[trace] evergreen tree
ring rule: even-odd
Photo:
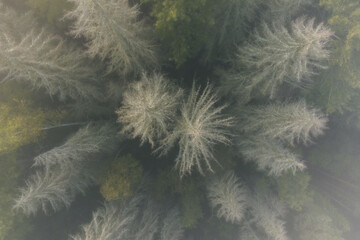
[[[183,104],[181,108],[181,116],[176,123],[175,129],[166,136],[160,149],[165,153],[178,141],[179,147],[179,152],[176,160],[176,168],[179,168],[181,177],[188,173],[191,173],[192,167],[196,166],[200,173],[203,173],[201,163],[204,162],[209,170],[212,171],[210,163],[211,160],[215,160],[211,150],[214,144],[217,143],[229,144],[230,142],[227,127],[232,126],[232,118],[228,117],[224,117],[221,113],[225,107],[225,106],[218,107],[214,106],[218,99],[216,95],[212,92],[212,89],[208,84],[200,95],[200,89],[196,89],[194,84],[187,100]]]
[[[20,16],[8,9],[2,7],[0,10],[0,44],[2,50],[0,53],[0,73],[3,77],[1,82],[14,81],[22,81],[27,83],[36,89],[45,89],[50,96],[58,95],[61,100],[70,99],[103,100],[103,97],[97,86],[97,68],[90,65],[83,52],[68,44],[58,36],[49,33],[44,29],[40,29],[35,22],[31,14],[27,14]],[[20,26],[14,26],[13,20]]]
[[[75,36],[84,36],[88,41],[88,54],[93,57],[98,56],[102,59],[108,59],[108,72],[116,71],[120,73],[125,74],[130,72],[139,73],[145,68],[149,66],[153,66],[156,61],[155,55],[151,45],[144,38],[145,27],[143,22],[138,20],[140,14],[138,5],[130,6],[127,0],[68,0],[73,3],[76,7],[65,15],[69,18],[76,19],[71,33]]]
[[[123,106],[116,111],[118,115],[118,122],[122,123],[123,127],[122,132],[127,133],[133,138],[138,137],[139,135],[142,144],[147,141],[154,147],[156,141],[157,141],[166,135],[169,129],[169,124],[171,124],[176,116],[176,112],[179,99],[182,95],[182,91],[174,86],[160,74],[155,73],[151,76],[147,75],[143,73],[141,81],[132,83],[123,95]]]
[[[251,106],[240,109],[238,117],[240,121],[238,127],[242,132],[265,137],[271,139],[279,139],[293,145],[296,142],[300,142],[307,143],[312,142],[312,138],[323,134],[324,129],[326,128],[327,118],[319,110],[314,108],[310,109],[303,100],[299,102],[284,104],[273,104],[261,106]]]
[[[253,94],[258,91],[264,95],[275,98],[277,89],[285,82],[289,82],[295,85],[299,85],[304,80],[308,79],[320,69],[325,68],[324,61],[329,57],[329,51],[325,48],[333,33],[330,29],[322,24],[314,26],[314,19],[299,18],[291,23],[291,31],[288,31],[284,25],[274,23],[271,28],[264,22],[260,31],[255,31],[252,37],[252,40],[243,46],[239,47],[234,65],[233,73],[226,76],[225,88],[228,88],[241,98],[241,102],[247,102],[251,99]]]
[[[210,201],[211,208],[217,209],[217,215],[219,218],[223,218],[227,221],[233,223],[240,223],[243,218],[245,214],[247,203],[247,193],[244,186],[240,183],[239,179],[235,176],[233,172],[228,172],[220,178],[215,179],[208,186],[208,197]]]

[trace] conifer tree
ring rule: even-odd
[[[271,98],[275,98],[277,90],[283,83],[288,82],[299,86],[304,80],[308,80],[311,76],[317,73],[318,69],[322,69],[326,67],[324,61],[329,57],[329,52],[326,48],[326,45],[331,38],[333,33],[329,28],[322,24],[315,25],[314,19],[307,19],[302,17],[295,20],[291,23],[291,32],[282,24],[273,23],[272,27],[263,22],[262,28],[254,33],[251,41],[244,45],[239,47],[234,65],[233,73],[226,76],[226,80],[224,88],[234,92],[238,96],[243,98],[241,102],[247,102],[251,99],[253,94],[258,91],[262,94]]]
[[[155,142],[164,137],[168,133],[169,128],[176,116],[176,112],[179,99],[182,94],[182,90],[178,89],[174,86],[160,74],[155,73],[151,76],[143,73],[141,80],[130,84],[129,88],[124,92],[122,106],[116,112],[118,115],[118,122],[122,123],[123,127],[122,131],[133,138],[140,137],[142,144],[147,141],[154,147]]]
[[[188,97],[181,107],[181,116],[177,121],[174,130],[167,135],[163,142],[163,144],[159,149],[166,153],[178,140],[179,148],[179,152],[176,160],[176,168],[179,169],[181,177],[187,174],[191,173],[192,168],[196,166],[200,173],[204,173],[201,166],[203,161],[209,170],[212,171],[210,160],[216,161],[212,153],[212,146],[216,143],[230,144],[228,129],[227,128],[232,125],[232,118],[223,116],[222,111],[224,110],[225,106],[216,107],[217,97],[213,92],[211,87],[208,84],[200,95],[200,89],[196,89],[195,85],[193,85]]]
[[[284,147],[282,143],[276,140],[269,139],[259,136],[254,137],[246,138],[241,139],[239,143],[239,151],[244,157],[245,161],[254,161],[260,171],[268,171],[268,175],[279,176],[288,171],[291,171],[294,175],[297,171],[301,171],[306,168],[305,164],[301,161],[300,161],[298,156],[290,151]]]
[[[222,218],[229,222],[234,223],[240,223],[243,218],[245,214],[247,203],[247,194],[245,189],[233,172],[228,172],[220,178],[215,179],[208,186],[208,196],[210,203],[213,209],[217,209],[217,217]]]
[[[265,137],[271,139],[279,139],[291,144],[298,142],[307,143],[312,142],[312,138],[322,135],[327,123],[327,117],[315,108],[309,108],[303,100],[295,103],[283,104],[273,104],[261,106],[251,106],[240,109],[238,117],[240,122],[238,126],[242,132]]]
[[[88,41],[87,45],[88,49],[87,51],[90,56],[98,56],[103,60],[108,59],[108,72],[116,71],[123,74],[131,72],[139,73],[148,66],[153,66],[156,61],[155,55],[151,45],[143,38],[145,27],[143,22],[138,20],[140,14],[138,5],[130,6],[127,0],[68,0],[75,5],[74,9],[67,13],[66,17],[76,20],[71,33],[75,36],[84,36]]]
[[[2,50],[0,53],[0,74],[3,76],[0,82],[15,81],[22,81],[30,85],[36,89],[45,89],[50,96],[58,95],[61,100],[72,99],[103,100],[103,97],[98,88],[97,67],[91,66],[84,53],[54,34],[49,33],[46,29],[38,28],[31,14],[26,14],[21,16],[1,6],[0,11],[0,46]],[[14,26],[13,20],[19,25]]]

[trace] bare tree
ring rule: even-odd
[[[119,136],[117,136],[117,128],[111,124],[106,124],[102,125],[96,124],[88,124],[88,125],[80,129],[62,145],[54,148],[50,150],[35,157],[35,161],[34,166],[47,166],[47,167],[58,164],[62,165],[66,165],[74,161],[79,162],[87,160],[94,154],[101,152],[106,152],[115,149],[117,144],[119,140]]]
[[[130,239],[137,240],[151,240],[155,239],[155,237],[159,230],[159,214],[160,212],[158,207],[153,201],[149,200],[148,199],[144,207],[141,212],[140,216],[136,219],[136,224],[133,225],[132,230],[132,238]]]
[[[67,18],[75,19],[74,27],[71,33],[76,36],[84,36],[88,41],[87,45],[90,56],[98,56],[102,59],[109,59],[108,64],[108,72],[116,71],[124,74],[130,72],[138,73],[147,66],[153,66],[156,61],[156,58],[151,45],[144,38],[144,25],[142,21],[138,21],[139,15],[139,5],[130,6],[127,0],[68,0],[74,4],[75,8],[66,14]]]
[[[286,172],[291,171],[294,175],[297,171],[301,171],[306,168],[305,164],[301,161],[300,161],[298,156],[285,148],[281,142],[275,140],[269,139],[259,136],[248,138],[242,138],[239,143],[239,151],[244,157],[246,161],[251,161],[255,162],[259,170],[268,171],[268,175],[279,176]]]
[[[177,88],[161,75],[156,73],[150,76],[143,73],[141,81],[132,83],[123,95],[123,106],[116,111],[118,115],[118,122],[123,124],[122,132],[129,134],[133,138],[140,137],[142,144],[147,141],[154,147],[156,141],[164,137],[168,132],[169,126],[176,117],[176,113],[179,100],[182,94],[182,90]]]
[[[105,203],[103,208],[101,208],[94,212],[92,220],[89,224],[82,226],[82,233],[70,237],[74,240],[115,240],[130,239],[131,228],[136,225],[135,220],[139,213],[139,206],[142,201],[142,196],[135,196],[129,200],[125,201],[118,205],[114,202]]]
[[[217,215],[219,218],[223,218],[227,221],[233,223],[240,223],[244,217],[247,205],[247,192],[244,186],[240,183],[239,179],[235,176],[233,172],[228,172],[220,178],[214,179],[208,186],[208,197],[210,201],[211,208],[217,208]]]
[[[265,16],[265,22],[268,18],[269,19],[285,23],[286,20],[289,20],[301,10],[306,6],[312,4],[314,0],[267,0],[269,1],[264,1],[264,5],[266,6],[267,10],[264,14]]]
[[[196,89],[194,84],[188,98],[181,108],[181,116],[176,123],[174,130],[166,136],[160,149],[165,153],[178,141],[179,147],[179,152],[176,160],[176,167],[179,168],[181,177],[188,173],[191,173],[192,168],[195,164],[200,173],[204,173],[201,165],[203,161],[211,172],[212,170],[210,163],[211,160],[215,160],[211,151],[214,144],[217,143],[229,144],[230,143],[228,130],[226,128],[232,125],[232,117],[224,117],[221,113],[225,107],[225,106],[216,107],[217,97],[212,91],[212,89],[208,84],[200,95],[200,89]]]
[[[308,143],[312,141],[312,138],[323,134],[324,129],[326,128],[327,118],[317,108],[310,109],[303,100],[298,102],[287,104],[275,104],[260,106],[243,107],[239,113],[239,129],[244,132],[249,134],[262,136],[271,139],[279,139],[287,142],[291,144],[298,142]]]
[[[31,14],[20,16],[8,9],[0,8],[0,28],[2,31],[0,34],[0,45],[2,50],[0,53],[0,73],[3,77],[1,82],[12,81],[23,81],[29,84],[36,89],[45,89],[50,96],[58,95],[62,101],[69,98],[77,100],[79,99],[94,100],[103,100],[103,96],[97,85],[99,81],[97,72],[98,68],[91,65],[85,56],[83,52],[77,49],[73,46],[64,42],[60,37],[47,32],[45,29],[38,28],[33,19]],[[23,21],[17,23],[17,17]],[[19,25],[14,26],[13,20]]]
[[[314,26],[314,19],[299,18],[291,23],[291,31],[288,31],[284,25],[274,23],[271,28],[264,22],[260,31],[256,31],[253,35],[252,40],[243,46],[239,47],[234,66],[233,73],[226,76],[226,79],[224,88],[230,88],[238,97],[246,96],[243,101],[249,101],[254,91],[258,91],[264,95],[274,98],[278,87],[285,82],[289,82],[295,85],[301,84],[303,80],[307,80],[311,76],[319,69],[325,68],[324,61],[329,57],[329,52],[326,48],[326,44],[330,39],[333,33],[330,29],[322,24]]]
[[[288,239],[285,228],[285,222],[280,218],[285,214],[285,209],[279,199],[278,199],[273,196],[269,195],[265,196],[257,194],[254,194],[253,198],[249,198],[249,205],[251,208],[250,212],[253,218],[251,220],[257,227],[264,231],[264,232],[270,239],[279,240],[286,240]]]
[[[179,210],[177,208],[173,208],[168,212],[166,216],[163,220],[163,224],[160,233],[160,240],[181,240],[183,236],[184,231],[181,225],[181,218]]]
[[[36,214],[39,209],[43,210],[47,214],[51,208],[55,212],[64,207],[69,207],[78,192],[84,193],[88,186],[94,182],[92,177],[81,164],[75,163],[64,166],[55,166],[39,171],[26,182],[26,187],[21,190],[21,195],[16,200],[14,207],[16,209],[22,209],[26,215]]]

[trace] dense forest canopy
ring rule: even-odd
[[[358,0],[0,0],[0,240],[122,240],[264,240],[349,240],[358,239],[360,219],[360,83],[360,4]]]

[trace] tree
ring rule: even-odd
[[[211,149],[214,144],[217,143],[230,144],[229,134],[226,128],[232,125],[232,117],[224,117],[221,113],[225,107],[225,106],[218,107],[214,106],[218,99],[212,91],[212,89],[208,84],[200,95],[200,89],[196,89],[194,83],[187,100],[183,104],[181,108],[181,117],[176,123],[175,129],[166,136],[160,149],[165,153],[172,147],[178,139],[179,151],[176,161],[176,168],[179,168],[180,174],[181,177],[191,172],[194,165],[196,166],[200,173],[203,173],[201,162],[203,161],[211,172],[212,170],[210,163],[211,160],[216,161],[213,156]]]
[[[70,44],[66,44],[65,41],[58,36],[49,33],[44,29],[38,28],[31,14],[27,14],[20,16],[8,9],[2,7],[0,11],[0,29],[2,32],[0,35],[0,44],[3,50],[0,54],[0,72],[3,76],[1,82],[16,81],[22,81],[29,84],[36,89],[45,89],[50,96],[58,95],[61,100],[70,99],[104,100],[97,86],[98,79],[96,67],[91,66],[83,53]],[[14,18],[20,18],[14,21],[19,21],[19,27],[10,23]]]
[[[344,233],[349,231],[349,223],[345,219],[333,205],[325,198],[319,194],[315,194],[315,202],[310,202],[305,205],[303,211],[294,217],[293,225],[294,229],[294,239],[299,240],[309,240],[313,239],[324,240],[345,240]]]
[[[286,203],[290,208],[295,210],[299,212],[303,209],[303,206],[312,200],[312,196],[313,192],[309,189],[309,185],[311,178],[309,174],[305,172],[298,172],[295,174],[285,174],[273,180],[276,182],[276,187],[278,194],[280,200]]]
[[[216,179],[208,185],[208,196],[210,204],[213,209],[217,208],[217,218],[224,218],[227,222],[236,223],[240,223],[243,218],[244,217],[247,205],[247,193],[245,188],[239,180],[234,174],[234,172],[229,172],[219,178]]]
[[[268,175],[272,175],[277,177],[282,175],[284,173],[291,171],[294,175],[297,171],[301,171],[306,168],[305,164],[301,161],[298,156],[290,151],[284,147],[282,143],[275,140],[267,139],[263,137],[259,136],[244,138],[239,141],[239,150],[242,155],[246,161],[254,161],[260,171],[268,171]]]
[[[139,162],[130,155],[120,157],[115,160],[108,171],[100,178],[100,191],[103,196],[106,200],[112,200],[123,199],[129,197],[133,194],[134,188],[139,183],[141,179],[143,174],[143,170]]]
[[[46,22],[47,23],[52,27],[54,27],[60,30],[63,30],[69,25],[60,19],[64,16],[64,12],[72,8],[72,4],[66,0],[57,0],[53,1],[49,0],[27,0],[27,5],[32,9],[33,9],[36,14],[40,19],[38,19],[42,22]]]
[[[89,185],[94,183],[94,174],[90,169],[89,161],[98,153],[113,150],[117,143],[116,138],[116,132],[110,124],[101,126],[88,124],[86,127],[80,129],[77,133],[68,139],[64,144],[49,151],[41,154],[35,158],[34,166],[43,167],[26,182],[26,186],[21,190],[21,194],[16,201],[15,208],[23,210],[26,215],[35,214],[40,207],[47,214],[51,208],[55,212],[64,207],[69,207],[74,198],[78,192],[84,192]]]
[[[163,221],[163,224],[161,228],[160,235],[160,240],[181,240],[183,236],[184,231],[181,226],[181,219],[179,210],[176,208],[174,208],[169,211]]]
[[[0,193],[1,197],[0,202],[0,240],[14,239],[15,240],[21,240],[28,236],[32,226],[32,223],[25,218],[23,214],[15,212],[12,208],[13,200],[17,193],[17,183],[23,173],[20,165],[17,161],[18,154],[11,152],[13,153],[0,154]]]
[[[160,74],[155,73],[151,76],[147,75],[143,73],[141,81],[132,83],[123,95],[123,106],[116,111],[118,115],[118,122],[123,124],[122,132],[126,133],[133,138],[140,137],[142,144],[147,141],[153,146],[154,146],[156,142],[167,134],[169,130],[169,124],[171,124],[176,116],[176,113],[179,99],[182,95],[182,91],[174,86]]]
[[[310,109],[303,100],[299,102],[284,104],[273,104],[261,106],[247,107],[240,109],[238,117],[240,122],[239,129],[244,132],[261,136],[271,139],[279,139],[292,145],[296,142],[300,142],[307,143],[312,142],[312,138],[322,135],[327,123],[327,117],[322,114],[318,109],[314,108]]]
[[[140,14],[138,5],[130,6],[127,0],[72,0],[68,0],[75,5],[75,8],[67,13],[65,17],[76,20],[71,33],[77,37],[83,36],[88,40],[87,47],[87,53],[93,57],[98,56],[103,60],[108,59],[108,72],[116,71],[122,74],[126,74],[130,72],[138,73],[150,66],[154,66],[156,59],[153,48],[143,36],[145,29],[144,22],[138,20]]]
[[[135,240],[151,240],[155,239],[155,237],[159,230],[159,214],[160,214],[158,206],[152,201],[147,199],[145,205],[137,219],[135,223],[137,223],[132,226],[132,239]]]
[[[285,82],[289,82],[298,86],[304,80],[315,74],[317,70],[325,68],[324,61],[329,57],[329,52],[326,48],[326,44],[330,40],[333,33],[330,29],[322,24],[314,26],[314,19],[299,18],[291,23],[291,31],[288,31],[283,25],[274,23],[271,29],[266,23],[263,23],[261,30],[254,33],[251,41],[243,46],[239,47],[234,65],[237,70],[233,70],[233,74],[228,75],[224,86],[235,92],[236,95],[244,98],[243,101],[248,102],[251,98],[253,93],[258,91],[262,94],[271,98],[275,98],[278,87]]]
[[[119,205],[114,202],[105,202],[104,207],[97,210],[93,213],[93,217],[90,223],[82,227],[82,233],[70,237],[74,240],[114,240],[129,239],[131,229],[134,225],[135,220],[138,215],[139,211],[139,206],[143,200],[143,196],[136,196],[119,204]]]
[[[205,61],[209,61],[211,57],[218,57],[218,55],[228,54],[232,51],[235,44],[239,44],[240,41],[244,40],[244,36],[248,28],[249,23],[253,21],[256,15],[255,11],[259,8],[259,1],[255,0],[227,0],[225,1],[221,0],[214,9],[214,23],[211,27],[211,34],[208,38],[206,46],[204,55]]]
[[[208,31],[214,20],[212,12],[215,8],[218,1],[216,0],[193,1],[189,0],[182,1],[176,0],[140,0],[143,2],[148,2],[153,3],[153,6],[151,14],[156,19],[155,26],[155,32],[169,53],[169,60],[173,60],[178,68],[190,58],[196,56],[199,52],[206,41],[207,41]]]
[[[105,124],[103,125],[90,123],[86,126],[80,129],[72,136],[62,145],[54,148],[37,156],[34,160],[35,161],[34,166],[45,166],[47,167],[58,164],[61,165],[66,165],[74,161],[79,162],[86,161],[93,155],[100,152],[110,152],[115,149],[118,142],[119,138],[116,133],[116,127],[111,124]]]
[[[271,195],[265,196],[255,194],[251,199],[250,197],[248,203],[251,208],[250,212],[253,218],[251,220],[257,227],[263,230],[266,235],[272,239],[277,240],[284,240],[288,239],[284,225],[285,223],[280,217],[284,215],[284,208],[281,203],[278,199]]]
[[[69,207],[78,192],[84,193],[85,189],[91,184],[93,183],[93,176],[87,172],[85,167],[83,165],[76,162],[71,162],[66,165],[60,166],[56,165],[51,167],[46,168],[41,171],[37,171],[35,175],[31,176],[29,180],[26,183],[26,187],[21,189],[21,195],[16,200],[14,207],[16,209],[20,209],[27,215],[36,214],[39,209],[43,210],[45,213],[49,213],[50,209],[51,209],[55,212],[64,207]]]
[[[308,5],[312,4],[313,0],[270,0],[263,3],[267,7],[267,11],[270,19],[275,19],[279,21],[283,21],[288,20],[297,13],[304,7]]]
[[[46,118],[46,113],[40,109],[37,109],[29,106],[28,102],[24,100],[19,99],[14,101],[13,104],[0,103],[0,113],[1,111],[0,120],[1,123],[0,128],[0,135],[2,136],[0,139],[0,152],[6,152],[14,150],[21,146],[31,142],[35,142],[41,135],[41,130],[44,126]]]

